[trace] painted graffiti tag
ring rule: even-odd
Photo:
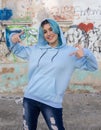
[[[73,46],[78,43],[82,45],[82,46],[91,50],[95,55],[98,60],[101,61],[101,25],[100,25],[97,27],[92,27],[91,29],[91,26],[88,26],[82,23],[82,25],[83,25],[85,26],[81,28],[80,26],[76,25],[70,27],[68,31],[64,32],[66,33],[64,34],[67,40],[67,44]],[[90,25],[92,24],[90,23],[89,23]],[[93,23],[92,25],[94,26]],[[85,27],[87,28],[84,28]]]
[[[72,21],[73,19],[74,14],[74,10],[73,6],[68,6],[66,5],[60,8],[58,7],[52,7],[49,11],[50,15],[56,20],[58,21],[61,20],[65,20]]]
[[[74,17],[76,18],[74,19],[80,19],[82,17],[87,17],[89,19],[96,20],[94,19],[98,20],[101,20],[101,6],[98,6],[95,8],[94,9],[90,7],[85,8],[87,9],[81,9],[81,7],[77,6],[76,6],[74,8],[75,13]]]

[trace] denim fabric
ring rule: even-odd
[[[62,113],[62,108],[54,108],[45,104],[39,102],[31,99],[25,98],[23,100],[23,111],[24,109],[23,118],[24,119],[23,122],[24,122],[23,125],[23,129],[26,130],[36,130],[37,128],[38,117],[40,113],[41,112],[46,122],[49,129],[50,130],[65,130],[63,126]]]

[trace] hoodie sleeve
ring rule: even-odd
[[[14,35],[14,33],[10,35],[9,40],[10,45],[9,48],[10,51],[17,56],[25,60],[28,60],[29,58],[29,54],[30,56],[31,50],[32,50],[30,46],[23,46],[19,44],[21,43],[13,43],[11,40],[12,35]]]
[[[84,49],[84,56],[81,58],[77,58],[76,56],[76,59],[75,68],[89,71],[94,71],[98,69],[98,66],[97,61],[95,57],[91,51],[89,49],[85,48]]]

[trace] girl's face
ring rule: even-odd
[[[58,45],[58,35],[54,33],[50,25],[51,24],[45,24],[43,27],[44,36],[45,40],[49,43],[50,46],[55,47]]]

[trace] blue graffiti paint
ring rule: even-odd
[[[0,12],[0,20],[9,20],[13,14],[12,10],[11,9],[3,8],[5,9],[1,9]]]

